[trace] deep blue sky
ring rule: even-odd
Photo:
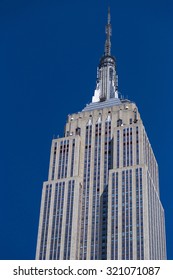
[[[95,88],[96,78],[96,69],[104,48],[108,1],[100,0],[72,0],[0,0],[0,91],[1,107],[0,111],[1,127],[0,164],[1,178],[0,215],[0,259],[35,259],[35,253],[42,183],[47,179],[51,141],[53,136],[62,135],[67,115],[82,110],[86,103],[90,102]],[[112,53],[116,56],[119,79],[119,90],[126,97],[136,102],[158,162],[160,171],[160,186],[161,200],[165,209],[166,222],[168,259],[173,259],[173,219],[173,185],[172,181],[173,135],[172,131],[173,109],[173,0],[132,0],[110,1],[113,34],[112,39]]]

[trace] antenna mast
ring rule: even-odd
[[[111,42],[110,38],[112,34],[111,20],[110,11],[110,7],[108,7],[108,21],[106,27],[106,34],[107,36],[105,44],[105,56],[110,56],[111,54]]]

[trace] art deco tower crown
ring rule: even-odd
[[[111,54],[111,39],[112,31],[111,24],[110,9],[108,9],[108,21],[106,27],[106,38],[104,54],[101,58],[97,72],[97,80],[96,89],[94,93],[94,95],[92,99],[92,102],[100,102],[108,100],[112,98],[118,98],[117,82],[116,67],[115,59]]]

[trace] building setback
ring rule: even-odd
[[[158,166],[137,107],[135,103],[119,97],[117,83],[116,63],[115,59],[111,54],[111,34],[110,11],[108,11],[108,21],[106,27],[106,34],[105,51],[98,66],[96,89],[91,103],[80,112],[68,116],[64,137],[52,140],[48,181],[43,183],[37,246],[36,259],[85,260],[125,260],[132,259],[137,260],[166,259],[166,244],[164,214],[164,210],[160,201]]]

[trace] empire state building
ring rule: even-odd
[[[100,60],[97,72],[96,88],[91,102],[81,112],[68,115],[64,137],[52,140],[48,180],[43,184],[36,254],[36,259],[45,260],[152,260],[166,259],[166,245],[164,211],[160,200],[158,166],[137,107],[135,103],[129,100],[120,98],[117,83],[116,59],[111,53],[111,37],[112,33],[109,9],[106,30],[106,38],[104,54]]]

